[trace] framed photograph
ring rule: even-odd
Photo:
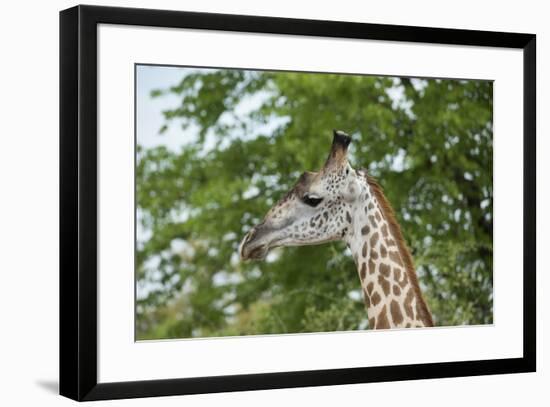
[[[535,35],[527,34],[106,7],[79,6],[60,12],[60,393],[77,401],[526,372],[535,372],[535,99]]]

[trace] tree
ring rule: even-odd
[[[137,307],[137,331],[139,339],[346,330],[362,329],[368,325],[355,266],[343,243],[275,250],[263,263],[239,263],[237,253],[239,240],[293,184],[301,172],[320,168],[326,157],[333,127],[352,134],[351,161],[354,168],[364,167],[378,179],[393,206],[414,259],[421,284],[437,325],[492,323],[492,83],[488,81],[434,80],[348,75],[231,70],[187,71],[178,85],[153,92],[152,98],[174,93],[182,103],[164,112],[166,123],[161,132],[169,126],[181,125],[182,134],[194,133],[198,136],[176,153],[164,147],[145,149],[138,146],[137,169],[138,240],[137,253],[138,302]]]

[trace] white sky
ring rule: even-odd
[[[137,143],[142,146],[148,148],[160,145],[166,145],[168,148],[179,151],[180,146],[191,140],[192,135],[182,131],[181,127],[176,124],[169,127],[167,131],[159,136],[159,130],[165,122],[162,111],[175,108],[181,103],[181,97],[174,94],[167,93],[159,97],[153,98],[150,95],[152,90],[159,89],[165,89],[171,86],[177,85],[190,70],[189,68],[158,66],[138,65],[136,71],[137,78],[136,91],[136,101],[137,105],[136,110],[137,116],[136,121]]]

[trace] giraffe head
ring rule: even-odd
[[[242,259],[263,259],[273,247],[313,245],[341,239],[348,233],[352,225],[352,209],[360,194],[359,175],[350,166],[347,159],[347,150],[351,140],[349,136],[342,132],[335,130],[330,153],[322,169],[317,172],[304,172],[290,191],[276,204],[269,210],[262,222],[251,229],[241,242],[239,252]]]

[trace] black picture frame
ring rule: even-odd
[[[124,398],[328,385],[527,372],[534,372],[536,368],[536,199],[535,147],[536,122],[536,35],[526,34],[373,24],[172,11],[89,6],[80,5],[60,12],[60,394],[79,401]],[[99,23],[156,27],[188,28],[223,31],[364,39],[513,48],[523,50],[523,141],[524,145],[523,284],[523,357],[519,358],[305,371],[107,383],[97,383],[97,291],[97,209],[98,156],[97,151],[97,28]]]

